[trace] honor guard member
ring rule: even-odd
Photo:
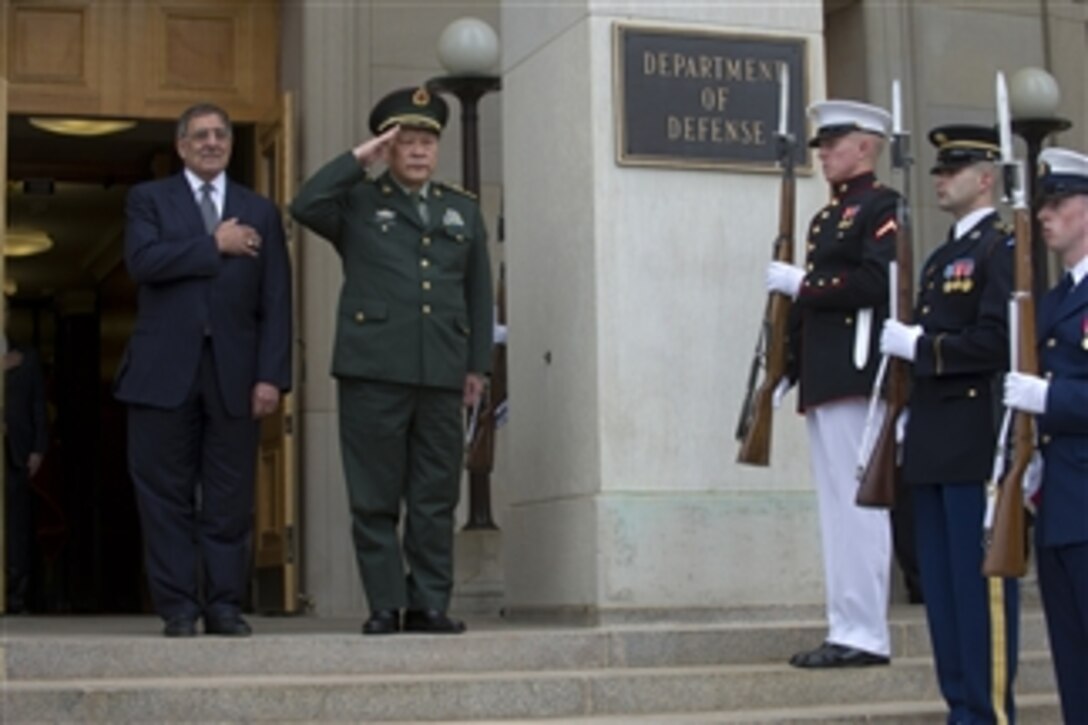
[[[884,323],[881,351],[912,362],[912,384],[905,430],[902,474],[914,497],[915,535],[929,628],[940,688],[949,708],[949,723],[1013,723],[1014,713],[1012,688],[1017,659],[1019,593],[1017,579],[986,578],[981,574],[985,484],[991,473],[998,425],[995,384],[1009,365],[1007,311],[1012,287],[1013,239],[994,209],[994,192],[1001,175],[995,163],[1000,156],[996,130],[988,127],[957,125],[934,128],[928,137],[937,150],[937,164],[931,169],[939,207],[955,217],[946,241],[931,254],[921,269],[914,318],[918,324],[906,325],[892,318]]]
[[[800,381],[799,408],[806,417],[820,517],[829,630],[825,641],[812,650],[795,654],[789,662],[796,667],[813,668],[881,665],[889,663],[890,645],[887,621],[892,536],[887,511],[856,506],[856,459],[867,414],[867,403],[879,361],[877,346],[881,320],[887,315],[888,265],[895,254],[897,193],[878,182],[873,170],[891,126],[891,116],[882,108],[849,101],[828,101],[814,104],[807,110],[818,130],[809,145],[817,148],[824,175],[831,187],[831,200],[810,222],[805,268],[772,261],[767,271],[767,289],[793,297],[789,381]]]
[[[398,630],[461,633],[465,625],[447,615],[452,585],[453,517],[459,494],[463,450],[462,405],[474,405],[483,391],[492,345],[492,291],[486,234],[479,205],[469,192],[431,179],[437,164],[439,136],[449,114],[446,102],[423,87],[391,92],[374,107],[368,123],[374,136],[330,161],[304,184],[290,211],[299,222],[331,242],[340,256],[345,277],[339,298],[332,372],[338,382],[340,442],[351,510],[355,552],[370,611],[363,634],[388,634]],[[381,160],[387,167],[381,174],[368,173]],[[404,505],[403,547],[397,535]]]
[[[1066,271],[1061,282],[1042,299],[1038,308],[1039,376],[1010,372],[1005,381],[1005,405],[1037,415],[1040,451],[1043,457],[1042,492],[1035,524],[1037,570],[1065,723],[1088,723],[1088,456],[1088,281],[1088,156],[1065,149],[1045,148],[1039,159],[1043,174],[1038,181],[1039,192],[1036,206],[1046,245],[1059,255]]]

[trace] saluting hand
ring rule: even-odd
[[[372,138],[358,145],[353,149],[353,153],[360,166],[365,168],[375,161],[387,161],[389,150],[399,131],[399,124],[387,130],[380,135]]]

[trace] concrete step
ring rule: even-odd
[[[632,669],[612,668],[559,671],[343,675],[270,675],[9,680],[2,689],[4,722],[246,722],[267,720],[376,722],[436,721],[680,714],[798,712],[821,708],[831,717],[841,717],[841,707],[883,703],[894,711],[898,703],[939,703],[930,661],[925,657],[900,658],[892,666],[836,671],[803,671],[784,665],[736,665]],[[1054,688],[1049,657],[1041,652],[1022,655],[1016,691],[1029,695],[1049,695]]]
[[[894,725],[943,725],[948,717],[942,702],[894,701],[890,702],[849,705],[828,705],[789,709],[784,708],[723,712],[677,713],[636,716],[632,715],[584,717],[562,719],[564,725],[810,725],[858,725],[864,723]],[[1017,696],[1017,715],[1020,722],[1036,725],[1063,725],[1057,696],[1053,694],[1029,694]],[[488,720],[484,721],[462,721],[461,725],[515,725],[525,720]],[[381,723],[375,723],[371,725],[388,725]]]
[[[597,628],[521,627],[495,620],[470,621],[470,632],[461,636],[398,635],[390,637],[361,637],[356,621],[297,618],[251,618],[256,636],[243,640],[209,637],[169,641],[160,636],[158,620],[147,618],[17,618],[4,621],[3,668],[8,681],[54,679],[209,677],[236,675],[355,675],[405,673],[559,671],[571,669],[646,668],[784,663],[794,652],[817,645],[826,632],[820,621],[793,621],[676,625],[617,625]],[[929,657],[930,647],[926,623],[918,607],[898,615],[892,624],[894,658]],[[1021,650],[1025,652],[1048,650],[1042,613],[1032,609],[1021,616]]]
[[[852,722],[917,723],[943,721],[943,707],[935,685],[924,613],[918,607],[901,607],[892,612],[894,659],[891,666],[837,671],[801,671],[784,664],[791,653],[818,643],[826,630],[822,620],[766,617],[739,621],[608,625],[588,628],[512,624],[501,619],[476,619],[465,636],[413,635],[361,637],[357,620],[252,617],[256,636],[240,640],[212,637],[168,641],[160,636],[160,623],[153,617],[4,618],[0,643],[0,720],[7,722],[402,722],[551,719],[565,722],[847,723]],[[1020,669],[1017,685],[1024,722],[1058,722],[1057,705],[1042,613],[1032,606],[1023,612]]]

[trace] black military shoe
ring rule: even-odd
[[[195,618],[186,616],[176,616],[165,620],[163,631],[163,635],[167,637],[193,637],[197,634]]]
[[[827,668],[860,667],[879,665],[888,665],[890,661],[889,657],[842,645],[825,642],[813,650],[795,654],[790,660],[791,665],[801,668]]]
[[[220,617],[213,617],[205,616],[204,623],[204,629],[206,634],[232,637],[249,637],[252,633],[250,626],[242,617],[239,613]]]
[[[371,613],[370,617],[366,620],[362,626],[362,634],[367,635],[392,634],[400,631],[400,615],[398,610],[376,610]]]
[[[451,634],[458,634],[462,633],[467,629],[462,621],[450,618],[444,613],[437,610],[408,610],[405,615],[404,624],[404,631]]]

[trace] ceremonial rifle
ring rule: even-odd
[[[490,381],[472,415],[468,427],[468,448],[464,467],[469,473],[470,504],[465,530],[498,528],[492,518],[490,503],[489,478],[494,466],[496,426],[505,418],[507,403],[507,347],[505,341],[495,340],[492,347]],[[506,313],[505,266],[500,262],[495,303],[495,320],[497,324],[506,327]],[[504,239],[504,220],[500,215],[498,238],[501,245]]]
[[[737,462],[761,466],[769,465],[771,440],[774,392],[786,373],[787,340],[791,299],[780,293],[769,293],[765,308],[759,336],[749,372],[747,388],[735,436],[740,443]],[[789,75],[787,63],[780,64],[780,86],[779,125],[776,137],[778,162],[782,171],[779,202],[779,230],[773,246],[773,259],[788,264],[793,262],[795,215],[795,179],[794,166],[795,138],[788,130]],[[757,388],[756,383],[760,366],[764,369],[763,379]]]
[[[897,463],[896,426],[902,411],[907,407],[910,381],[910,367],[907,361],[885,355],[881,361],[870,399],[869,414],[862,438],[858,469],[859,486],[855,500],[858,506],[889,509],[894,506]],[[913,247],[909,206],[911,158],[909,132],[903,131],[899,80],[894,80],[892,89],[893,119],[892,164],[902,175],[902,193],[897,204],[896,259],[889,264],[889,316],[905,324],[910,324],[913,298]],[[884,417],[875,441],[870,449],[869,444],[872,428],[882,391],[885,372],[887,376],[887,399]]]
[[[993,472],[987,487],[987,504],[984,522],[984,556],[982,574],[992,577],[1021,577],[1027,572],[1026,552],[1023,478],[1035,450],[1035,425],[1033,414],[1006,409]],[[1023,161],[1013,159],[1011,129],[1007,89],[1003,73],[999,72],[996,80],[997,108],[1005,194],[1004,201],[1013,208],[1015,236],[1014,263],[1014,288],[1009,311],[1010,370],[1034,375],[1038,373],[1032,267],[1030,211],[1026,199]],[[1010,416],[1012,433],[1007,470],[999,486],[997,480],[1005,462],[1005,442]]]

